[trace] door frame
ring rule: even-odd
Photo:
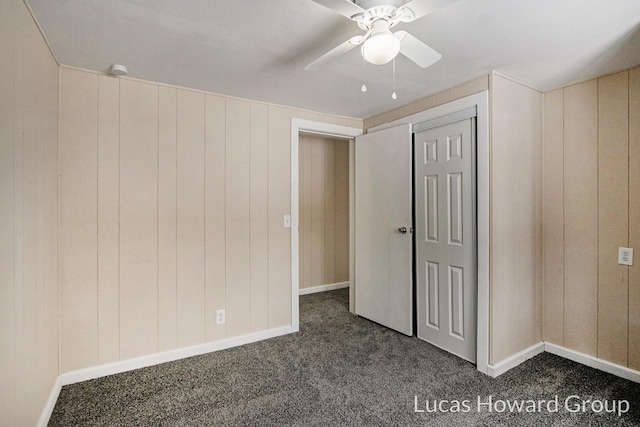
[[[354,274],[354,236],[353,232],[354,226],[354,152],[355,148],[354,138],[363,134],[362,129],[301,119],[291,118],[291,204],[290,208],[291,248],[291,332],[299,332],[299,181],[299,133],[313,134],[335,138],[349,140],[349,267],[350,275],[349,280],[350,284],[349,289],[350,311],[354,311]]]
[[[489,91],[483,91],[400,119],[371,128],[368,132],[407,123],[415,125],[425,121],[439,118],[471,108],[476,107],[476,157],[477,169],[476,173],[477,199],[476,213],[477,217],[477,278],[478,282],[477,299],[477,326],[476,365],[478,371],[488,374],[490,320],[489,315],[490,293],[489,295],[490,277],[490,231],[489,190],[490,176],[489,153]]]

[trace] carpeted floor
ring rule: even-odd
[[[300,297],[300,332],[236,348],[63,387],[49,424],[53,426],[196,426],[224,425],[385,426],[389,425],[478,426],[552,426],[640,425],[640,385],[546,353],[540,355],[495,379],[476,372],[475,366],[415,338],[407,337],[350,314],[348,310],[348,293],[346,289]],[[523,402],[522,413],[505,408]]]

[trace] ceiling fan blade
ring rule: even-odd
[[[400,9],[409,10],[411,13],[406,14],[402,20],[405,22],[410,22],[454,3],[460,0],[410,0],[410,1],[401,6]]]
[[[313,0],[313,1],[335,11],[340,14],[350,19],[355,15],[361,14],[365,12],[365,10],[350,0]]]
[[[326,63],[331,61],[345,54],[354,48],[358,46],[364,41],[365,37],[363,36],[355,36],[350,39],[337,46],[306,66],[304,69],[306,70],[313,71],[317,70],[321,67]]]
[[[400,52],[409,59],[416,63],[419,67],[426,68],[432,65],[436,62],[441,59],[442,55],[412,35],[404,31],[397,31],[394,35],[400,40],[401,44]]]

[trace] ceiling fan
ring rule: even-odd
[[[305,70],[317,70],[325,64],[345,54],[354,48],[360,46],[363,58],[370,63],[378,65],[386,64],[401,53],[422,68],[426,68],[438,61],[442,57],[439,53],[406,31],[398,31],[392,34],[390,29],[400,22],[412,22],[436,10],[453,3],[457,0],[312,0],[356,22],[366,34],[354,36],[326,53],[305,67]]]

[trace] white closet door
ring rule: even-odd
[[[418,315],[417,333],[418,337],[474,363],[476,358],[476,330],[477,288],[475,228],[475,159],[474,122],[472,118],[416,133],[415,138],[416,244],[417,307]]]

